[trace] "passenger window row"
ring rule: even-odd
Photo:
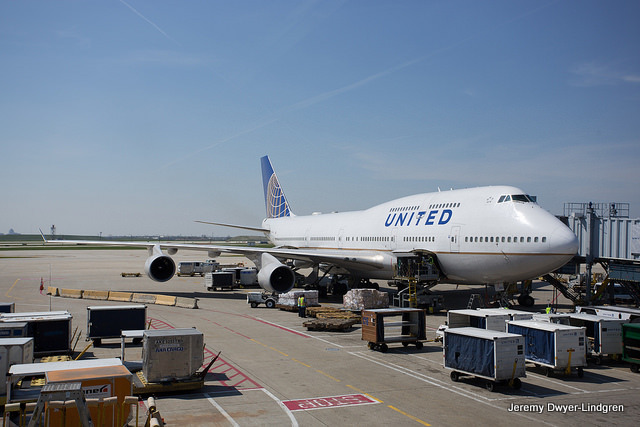
[[[513,236],[515,237],[507,236],[508,237],[502,236],[498,237],[476,236],[472,237],[468,236],[465,236],[465,242],[470,243],[523,243],[536,243],[540,242],[545,243],[548,239],[545,237],[533,237]]]

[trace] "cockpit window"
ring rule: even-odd
[[[518,194],[516,195],[501,195],[497,203],[500,203],[512,201],[527,203],[536,203],[536,198],[525,194]]]
[[[528,203],[532,203],[533,201],[530,196],[524,194],[521,194],[517,195],[512,195],[512,200],[515,201],[523,202]]]

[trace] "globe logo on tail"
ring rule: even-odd
[[[272,174],[269,180],[267,190],[267,212],[269,218],[279,218],[281,217],[290,216],[289,208],[284,195],[275,174]]]

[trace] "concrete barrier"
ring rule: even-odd
[[[131,292],[127,292],[109,291],[108,300],[113,301],[130,302],[132,297],[132,293]]]
[[[175,307],[179,307],[184,308],[197,309],[198,307],[197,303],[198,299],[196,298],[176,297]]]
[[[67,298],[70,298],[81,299],[83,295],[83,290],[75,289],[70,289],[58,288],[59,296]]]
[[[176,297],[174,296],[162,295],[156,295],[156,297],[155,304],[159,305],[174,306],[176,305]]]
[[[109,295],[109,291],[91,290],[84,290],[83,297],[84,299],[101,300],[107,300]]]
[[[47,294],[53,296],[59,296],[59,291],[57,287],[48,286],[47,290]]]
[[[131,301],[134,302],[138,303],[155,304],[156,300],[156,295],[151,294],[137,293],[133,293],[132,296]]]

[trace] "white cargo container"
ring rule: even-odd
[[[570,313],[547,313],[543,314],[535,314],[532,320],[537,321],[551,323],[570,325],[569,318]]]
[[[34,342],[33,338],[26,338],[0,338],[0,372],[7,373],[12,365],[18,364],[33,363],[34,346]],[[6,381],[0,381],[0,395],[6,395]]]
[[[508,309],[496,308],[479,308],[476,310],[484,313],[505,314],[509,315],[509,320],[532,320],[534,313],[521,310]],[[506,322],[505,324],[505,331],[506,329]]]
[[[627,323],[627,321],[620,319],[615,319],[583,313],[571,313],[569,316],[570,325],[580,327],[586,327],[586,335],[589,341],[586,354],[592,356],[597,364],[601,363],[604,356],[622,355],[623,346],[622,331],[622,324]]]
[[[492,392],[498,383],[506,383],[517,389],[521,387],[521,377],[526,377],[524,349],[524,336],[498,331],[467,327],[460,328],[449,328],[444,333],[443,356],[445,369],[451,369],[450,377],[454,381],[458,381],[461,375],[466,374],[488,380],[485,387]]]
[[[506,321],[510,319],[509,314],[505,313],[484,312],[472,309],[461,309],[459,310],[450,310],[447,315],[447,322],[448,328],[473,327],[483,329],[506,332]],[[499,311],[508,311],[506,310],[496,310]]]
[[[145,330],[143,335],[142,372],[148,382],[176,381],[190,379],[202,365],[204,360],[204,344],[203,333],[193,328],[183,328],[181,329],[155,330]]]
[[[531,320],[522,320],[520,321],[507,321],[508,332],[523,335],[525,339],[525,355],[526,361],[545,367],[548,376],[557,370],[563,370],[568,373],[575,369],[579,377],[583,377],[583,368],[586,364],[586,328]]]

